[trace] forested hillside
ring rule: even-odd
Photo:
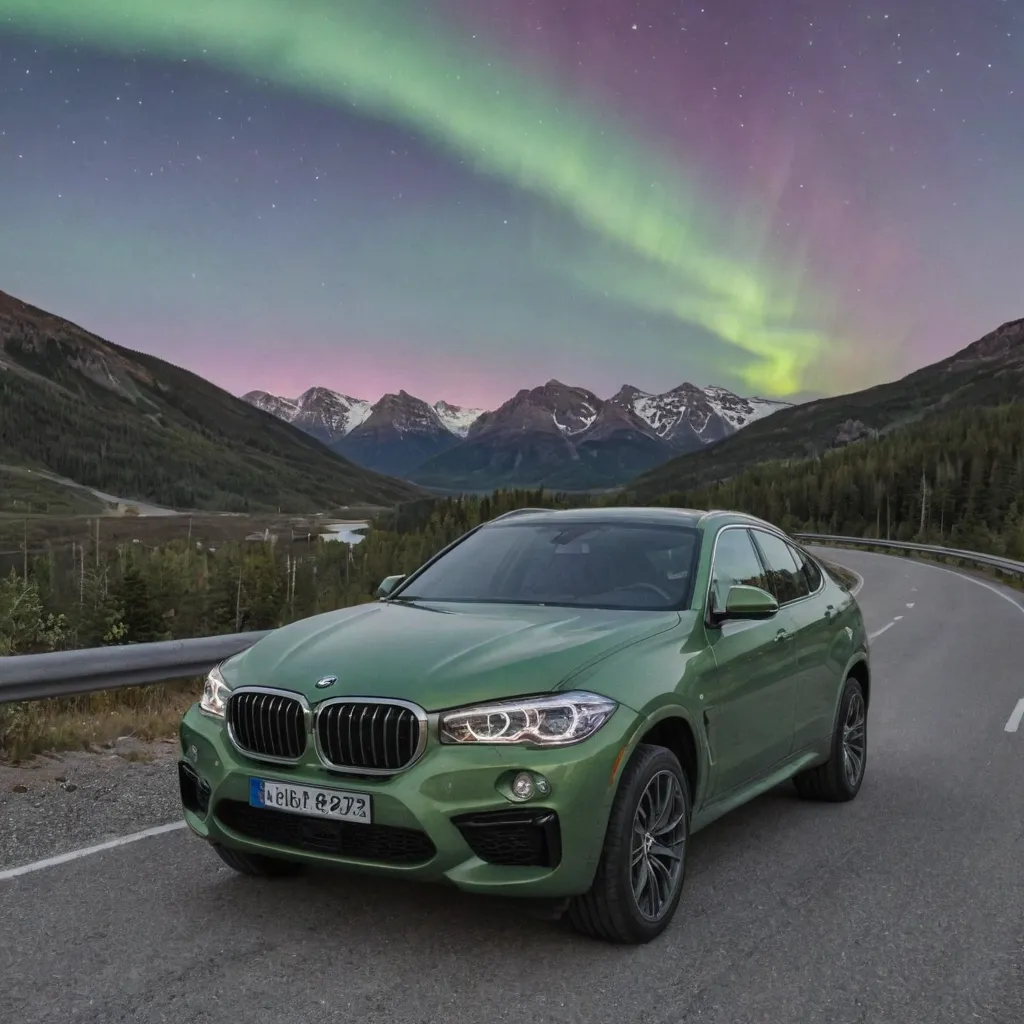
[[[157,358],[114,345],[65,320],[0,293],[0,466],[43,468],[87,486],[130,499],[177,507],[240,511],[272,510],[309,511],[353,503],[388,505],[419,493],[413,486],[354,465],[293,426],[255,408],[195,374]]]
[[[840,395],[780,410],[706,449],[673,459],[641,474],[627,487],[642,501],[652,501],[671,491],[682,491],[732,478],[769,460],[793,460],[817,457],[854,440],[902,430],[931,416],[948,411],[992,407],[1015,401],[1024,393],[1024,319],[1007,322],[955,354],[896,380],[854,393]]]
[[[920,541],[979,550],[1024,559],[1024,403],[987,408],[972,408],[934,415],[880,438],[858,442],[815,459],[789,463],[764,463],[723,483],[662,495],[656,503],[739,509],[772,521],[786,529]]]

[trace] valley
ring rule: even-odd
[[[484,498],[496,491],[545,489],[573,502],[680,502],[734,479],[736,500],[762,465],[779,471],[848,447],[856,448],[949,415],[1016,402],[1024,383],[1024,320],[1009,321],[944,360],[864,391],[793,405],[685,383],[658,395],[626,385],[609,398],[556,380],[517,393],[493,410],[468,409],[443,401],[430,404],[403,389],[370,403],[317,385],[293,400],[261,391],[236,398],[203,378],[164,361],[111,343],[74,324],[0,292],[0,516],[9,519],[22,547],[28,534],[48,543],[58,522],[69,537],[95,518],[129,521],[110,530],[126,542],[142,541],[140,534],[180,534],[180,524],[163,528],[142,520],[186,518],[215,537],[245,539],[287,522],[290,531],[329,522],[385,519],[395,510],[460,493]]]

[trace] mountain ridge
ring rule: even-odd
[[[712,444],[790,404],[780,401],[740,397],[721,387],[700,388],[687,382],[663,393],[651,393],[627,384],[606,400],[588,389],[551,379],[538,387],[521,389],[494,410],[464,409],[443,401],[430,404],[405,391],[386,394],[374,403],[314,386],[295,399],[250,390],[242,398],[324,439],[311,394],[323,392],[333,395],[336,408],[345,412],[335,416],[331,447],[360,465],[405,478],[432,489],[489,489],[506,486],[544,486],[589,489],[622,484],[639,470],[669,459],[677,453]],[[348,426],[352,409],[359,409],[357,421]]]

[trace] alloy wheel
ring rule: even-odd
[[[638,802],[633,821],[630,867],[632,890],[637,909],[649,921],[658,921],[671,904],[681,882],[687,836],[686,803],[679,778],[672,771],[660,770],[649,780]]]
[[[866,743],[866,709],[862,695],[855,690],[849,702],[843,727],[842,746],[843,769],[848,786],[852,789],[859,783],[864,767]]]

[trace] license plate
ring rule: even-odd
[[[371,823],[371,797],[366,794],[304,786],[281,781],[250,778],[249,804],[255,807],[367,824]]]

